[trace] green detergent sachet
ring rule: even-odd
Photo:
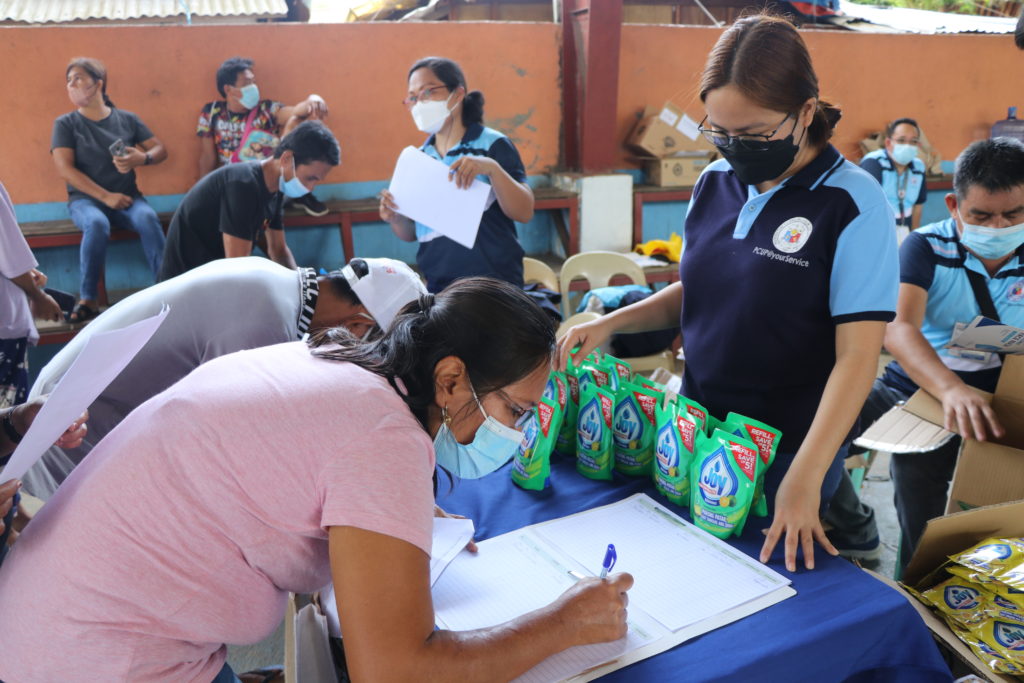
[[[635,476],[646,476],[650,474],[653,460],[653,446],[656,429],[656,411],[662,397],[658,393],[635,384],[623,382],[615,395],[616,399],[613,423],[614,437],[615,469],[625,474]]]
[[[575,411],[578,406],[572,402],[567,376],[559,371],[552,371],[544,390],[543,397],[558,404],[561,414],[557,429],[556,440],[553,451],[557,454],[575,456]]]
[[[574,366],[570,363],[562,376],[564,377],[567,391],[567,405],[556,445],[556,453],[568,457],[575,457],[577,437],[577,424],[580,394],[579,380],[580,368]]]
[[[767,501],[764,495],[764,480],[766,471],[773,463],[782,432],[762,422],[744,416],[737,413],[730,412],[727,416],[723,428],[736,435],[747,438],[755,443],[758,448],[761,464],[755,487],[754,501],[752,507],[752,514],[758,517],[766,517],[768,513]]]
[[[562,414],[559,405],[554,401],[542,397],[524,428],[523,439],[515,456],[511,475],[513,482],[522,488],[530,490],[541,490],[547,486],[550,474],[550,458],[557,436]]]
[[[741,533],[752,503],[760,458],[757,446],[748,439],[736,436],[721,429],[716,429],[711,436],[698,441],[697,456],[693,462],[691,473],[691,511],[694,524],[719,538],[724,538]]]
[[[658,406],[656,412],[656,435],[654,449],[654,465],[652,469],[653,479],[657,490],[671,502],[684,507],[689,506],[691,467],[701,430],[693,416],[672,401]]]
[[[589,372],[599,387],[607,389],[613,393],[617,392],[620,382],[619,377],[616,371],[610,367],[589,361],[584,361],[580,366],[580,373]],[[581,382],[581,392],[583,388],[583,384]]]
[[[599,364],[615,371],[620,379],[620,383],[633,381],[634,375],[632,367],[629,363],[605,353]]]
[[[592,382],[584,388],[581,383],[580,405],[577,426],[576,468],[579,473],[591,479],[611,480],[614,463],[614,435],[613,428],[614,394]]]
[[[707,426],[710,416],[706,408],[694,401],[680,394],[676,396],[675,400],[678,406],[693,417],[701,430],[708,434]]]

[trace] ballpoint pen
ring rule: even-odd
[[[602,565],[602,569],[598,578],[604,579],[616,563],[617,557],[615,546],[613,544],[609,544],[606,551]]]

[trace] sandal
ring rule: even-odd
[[[98,311],[85,304],[79,302],[75,304],[71,312],[68,317],[68,321],[73,324],[83,323],[97,316],[98,315]]]

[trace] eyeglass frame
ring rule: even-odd
[[[402,100],[402,104],[408,109],[412,109],[418,102],[424,100],[424,97],[428,95],[426,101],[432,101],[429,96],[430,95],[439,90],[447,90],[449,94],[453,92],[453,89],[443,84],[436,86],[432,86],[422,89],[418,95],[412,95],[407,97]]]
[[[698,130],[704,139],[716,147],[729,147],[735,142],[745,147],[747,142],[762,143],[766,147],[775,135],[784,125],[786,121],[792,117],[794,120],[793,132],[800,120],[790,112],[774,130],[766,134],[752,134],[730,135],[721,130],[719,137],[724,137],[726,141],[725,144],[719,144],[712,139],[712,135],[716,132],[713,128],[711,129],[705,128],[703,124],[708,118],[707,114],[698,125]]]

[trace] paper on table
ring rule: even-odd
[[[81,352],[55,387],[5,467],[0,472],[0,482],[21,477],[121,372],[149,340],[165,319],[170,309],[166,306],[156,315],[120,329],[96,334],[90,337]]]
[[[467,189],[461,189],[450,179],[448,166],[411,146],[404,149],[400,154],[389,189],[401,214],[442,234],[470,249],[474,246],[481,219],[491,193],[491,186],[475,178]]]
[[[607,506],[536,527],[537,533],[569,556],[580,559],[588,574],[599,574],[604,549],[609,542],[615,544],[618,558],[614,570],[631,573],[636,581],[630,592],[631,604],[638,605],[665,627],[673,631],[759,597],[775,589],[790,584],[789,580],[720,540],[673,515],[649,498],[632,497],[617,505]],[[593,529],[599,529],[600,539]]]
[[[479,555],[459,554],[432,589],[438,625],[459,631],[497,625],[551,602],[574,582],[568,570],[592,574],[599,572],[604,548],[610,540],[616,543],[619,559],[615,569],[632,572],[636,581],[630,595],[628,636],[613,643],[572,648],[545,660],[518,679],[525,683],[545,683],[564,680],[585,681],[666,650],[686,640],[759,611],[795,594],[787,579],[676,516],[644,494],[638,494],[620,502],[499,536],[480,543]]]
[[[465,547],[472,540],[475,529],[473,521],[468,519],[435,517],[434,521],[430,565],[430,581],[433,586],[449,564]],[[320,602],[327,618],[329,630],[332,636],[341,638],[340,621],[334,592],[333,582],[320,591],[321,595]]]

